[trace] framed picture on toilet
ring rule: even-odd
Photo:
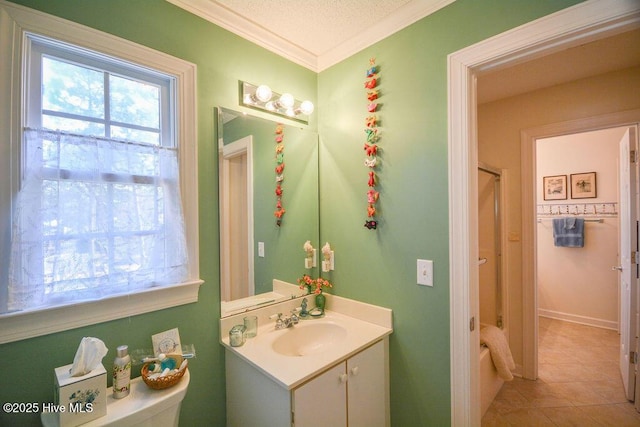
[[[590,172],[588,173],[571,174],[571,199],[596,198],[596,172]]]
[[[560,175],[556,176],[549,176],[543,177],[543,192],[544,200],[562,200],[567,199],[567,175]]]

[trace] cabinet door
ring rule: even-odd
[[[381,427],[387,425],[387,399],[386,395],[387,387],[387,375],[385,369],[385,358],[384,343],[381,341],[371,347],[355,355],[347,361],[348,383],[348,427]]]
[[[298,427],[339,427],[347,425],[347,413],[346,386],[347,376],[345,372],[346,364],[342,363],[317,377],[293,391],[293,426]]]

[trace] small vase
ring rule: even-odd
[[[326,298],[322,293],[315,295],[315,301],[316,307],[320,309],[323,314],[324,311],[326,302]]]

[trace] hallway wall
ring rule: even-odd
[[[635,67],[531,92],[523,95],[507,98],[478,106],[478,160],[508,170],[510,178],[506,191],[509,204],[504,210],[507,225],[505,232],[509,235],[506,251],[510,262],[505,284],[509,289],[510,342],[513,355],[517,365],[521,367],[523,358],[522,348],[523,306],[522,280],[521,209],[521,131],[543,125],[562,122],[640,108],[640,98],[636,95],[640,89],[640,67]]]

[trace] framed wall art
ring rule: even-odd
[[[563,200],[567,199],[567,175],[559,175],[555,176],[549,176],[543,177],[543,190],[544,200]]]
[[[596,198],[596,172],[590,172],[586,173],[570,174],[571,186],[571,199]]]

